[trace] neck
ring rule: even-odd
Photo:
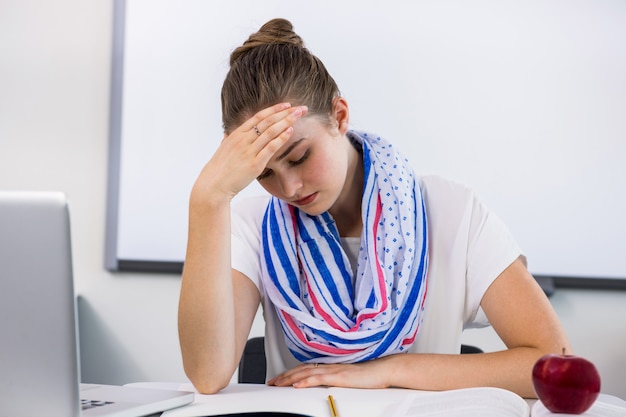
[[[364,178],[363,163],[360,145],[353,145],[350,140],[346,140],[348,149],[348,163],[345,182],[341,196],[329,211],[333,217],[341,237],[360,237],[362,228],[361,210],[362,202],[363,176]]]

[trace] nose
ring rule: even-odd
[[[296,196],[298,191],[302,187],[302,182],[299,176],[291,174],[292,175],[283,175],[279,176],[279,185],[282,193],[286,199],[290,199]]]

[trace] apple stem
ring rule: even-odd
[[[565,355],[566,350],[564,346],[562,349],[562,355],[565,356]]]

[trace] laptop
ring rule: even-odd
[[[181,391],[107,385],[81,384],[76,311],[76,298],[74,293],[70,236],[70,220],[67,200],[64,194],[53,192],[0,192],[0,379],[0,416],[27,417],[38,415],[65,417],[107,416],[112,417],[158,415],[163,411],[191,403],[194,397],[193,393]]]

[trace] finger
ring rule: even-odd
[[[263,134],[259,137],[258,142],[250,145],[251,147],[255,147],[254,151],[255,153],[255,161],[264,168],[269,162],[272,157],[287,143],[293,134],[293,127],[288,127],[288,128],[275,137],[263,136]]]
[[[304,365],[300,365],[294,368],[292,368],[268,380],[268,384],[272,385],[276,382],[278,382],[290,377],[292,375],[297,372],[301,369],[307,367],[313,367],[316,365],[310,364],[306,364]]]
[[[280,103],[264,109],[263,109],[245,121],[235,129],[229,132],[225,132],[223,140],[233,141],[237,142],[248,137],[248,142],[254,141],[262,132],[263,127],[259,127],[259,124],[268,117],[273,115],[280,114],[284,117],[288,114],[287,110],[291,108],[290,103]]]
[[[288,129],[292,128],[296,121],[308,111],[305,106],[294,107],[280,112],[272,114],[258,123],[251,126],[250,130],[245,133],[249,143],[254,143],[254,148],[255,152],[259,152],[275,139],[285,139],[285,137],[280,138],[280,134],[285,134],[290,137],[291,133]],[[274,152],[278,149],[274,147]]]
[[[290,386],[301,383],[306,380],[308,381],[313,377],[322,375],[330,371],[330,367],[326,366],[314,364],[307,364],[293,368],[274,378],[269,381],[267,384],[279,386]]]
[[[291,103],[280,103],[261,110],[254,115],[243,123],[239,128],[240,130],[245,131],[252,131],[254,126],[258,126],[261,122],[270,116],[276,114],[283,112],[291,108]]]
[[[255,156],[272,141],[279,139],[279,145],[291,136],[291,132],[287,131],[306,110],[306,106],[300,106],[294,110],[290,107],[289,103],[282,103],[260,111],[256,115],[249,119],[232,132],[224,135],[223,142],[227,142],[232,146],[242,147],[242,150],[247,148],[246,153],[250,153]],[[278,149],[276,144],[271,147],[273,150],[272,154]],[[266,132],[267,126],[271,126],[270,130]],[[254,142],[255,146],[249,147]]]
[[[288,128],[293,126],[296,122],[299,119],[307,113],[307,109],[306,106],[299,106],[297,107],[291,108],[284,112],[271,115],[255,126],[260,130],[260,136],[264,136],[270,140],[284,131]]]
[[[291,109],[287,115],[276,121],[265,130],[259,131],[263,128],[253,124],[254,137],[251,144],[251,149],[256,155],[256,160],[260,163],[267,163],[274,155],[291,137],[293,133],[293,126],[297,120],[307,113],[307,108],[303,106]]]
[[[321,386],[333,386],[340,385],[337,378],[342,368],[341,366],[325,365],[320,365],[319,367],[293,375],[289,385],[298,388]]]
[[[306,106],[291,107],[265,115],[265,111],[261,111],[247,122],[246,126],[243,126],[242,129],[247,128],[250,123],[256,121],[249,129],[250,134],[248,137],[254,142],[259,137],[264,137],[266,141],[270,141],[288,128],[294,125],[296,121],[307,113],[308,109]]]
[[[332,386],[336,385],[332,381],[332,379],[326,374],[318,374],[312,375],[299,380],[292,383],[291,386],[295,388],[306,388],[324,386]]]

